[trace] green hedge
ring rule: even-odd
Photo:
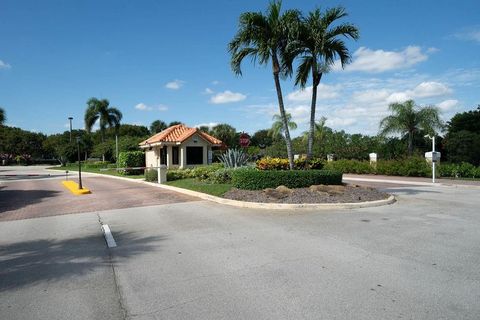
[[[480,167],[476,167],[469,163],[464,162],[457,164],[445,163],[441,163],[438,167],[440,176],[444,177],[461,178],[480,178]]]
[[[119,167],[123,168],[130,167],[141,167],[145,166],[145,155],[143,151],[130,151],[126,152],[120,152],[118,161]],[[128,175],[139,174],[143,173],[143,170],[124,170],[120,172],[120,173]]]
[[[290,170],[286,171],[280,170],[267,170],[245,169],[239,169],[231,172],[233,186],[240,189],[255,190],[270,188],[275,188],[282,185],[292,188],[298,188],[307,187],[311,185],[325,184],[334,185],[342,184],[342,173],[337,171],[325,170]]]
[[[155,169],[148,169],[146,170],[145,171],[145,180],[151,182],[158,182],[158,171]]]
[[[428,177],[432,175],[431,170],[431,165],[426,162],[424,158],[418,157],[413,157],[409,158],[396,160],[379,160],[376,165],[377,166],[370,165],[369,161],[349,160],[343,159],[330,162],[327,162],[324,167],[326,169],[340,171],[344,173],[363,174],[394,175],[392,176],[405,176]]]

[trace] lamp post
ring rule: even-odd
[[[436,161],[437,161],[435,153],[435,134],[431,135],[433,136],[428,135],[424,136],[432,140],[432,183],[435,183],[436,167]]]
[[[70,142],[72,142],[72,123],[73,117],[68,117],[70,130]]]
[[[77,145],[78,158],[79,170],[79,189],[83,189],[82,185],[81,172],[81,167],[80,150],[80,137],[78,136],[76,137]]]

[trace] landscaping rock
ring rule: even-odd
[[[278,186],[275,190],[283,194],[289,195],[290,194],[294,191],[293,190],[283,185],[279,185],[281,186]]]
[[[275,189],[269,188],[262,190],[261,192],[267,196],[267,197],[275,199],[282,199],[288,197],[288,195],[287,193],[283,193]]]
[[[313,185],[308,188],[312,191],[316,192],[320,192],[332,194],[341,194],[345,192],[345,186],[341,185]]]

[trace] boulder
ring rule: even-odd
[[[316,192],[334,194],[341,194],[345,192],[345,186],[341,185],[312,185],[311,187],[310,185],[310,190]]]

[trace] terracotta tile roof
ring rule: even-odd
[[[201,131],[197,128],[189,128],[182,124],[178,124],[170,127],[141,142],[140,145],[152,144],[162,142],[167,142],[182,143],[196,133],[208,142],[214,145],[221,145],[222,141]]]

